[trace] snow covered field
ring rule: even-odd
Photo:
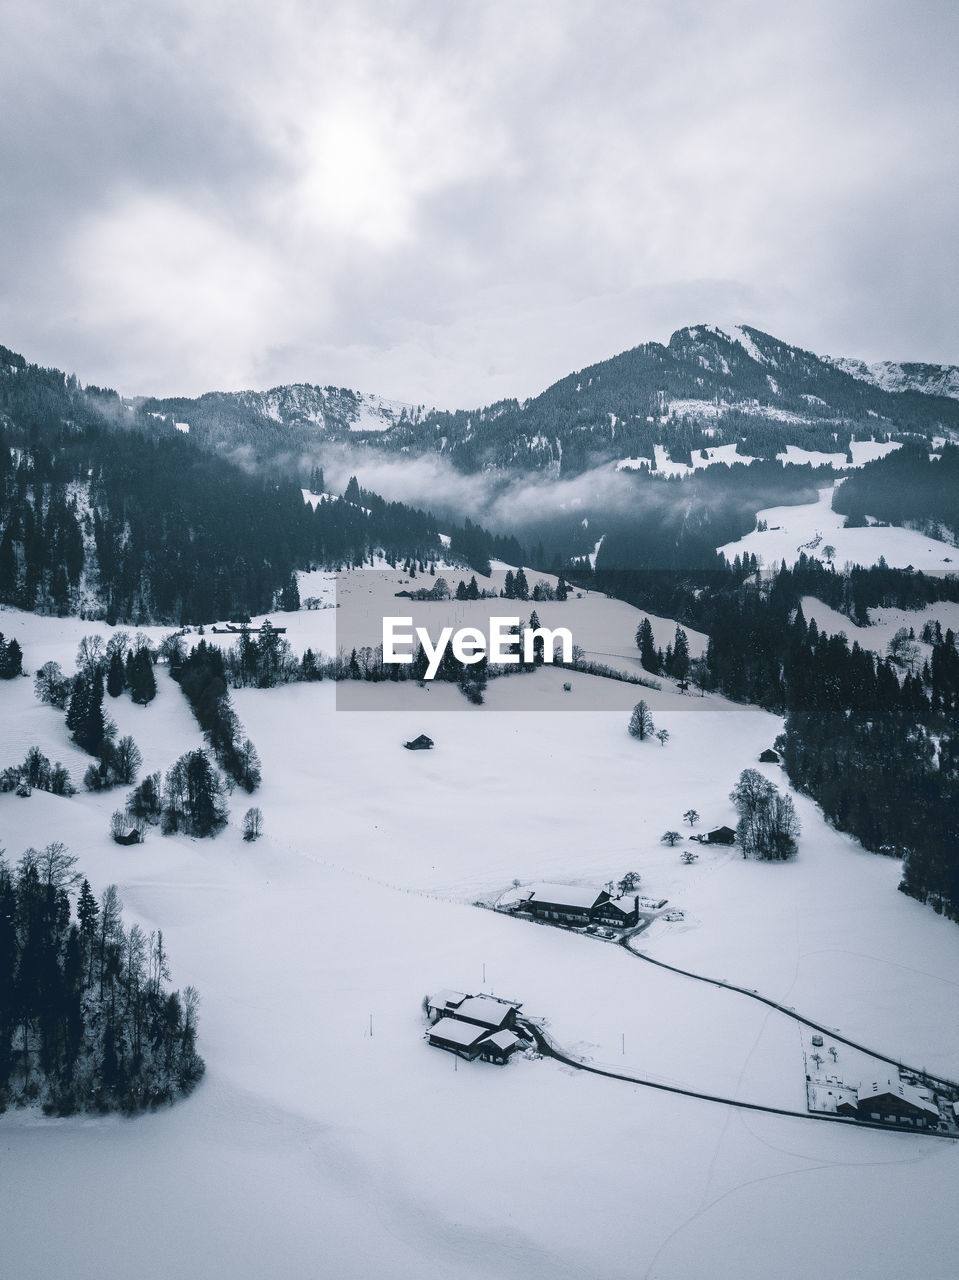
[[[846,564],[873,565],[882,557],[893,568],[913,567],[924,572],[956,572],[959,561],[959,550],[951,544],[928,537],[915,531],[893,526],[874,526],[843,529],[845,517],[831,509],[832,487],[820,490],[818,502],[810,504],[776,507],[760,511],[756,519],[768,523],[767,531],[754,531],[717,549],[731,561],[738,555],[755,554],[761,567],[778,567],[782,559],[791,567],[802,551],[821,560],[826,560],[825,547],[833,547],[832,561],[839,569]]]
[[[134,1120],[86,1117],[53,1121],[25,1111],[0,1117],[0,1272],[17,1280],[48,1280],[64,1268],[82,1280],[146,1277],[410,1278],[701,1277],[952,1277],[959,1235],[953,1204],[959,1145],[941,1140],[748,1113],[585,1075],[543,1059],[468,1065],[425,1045],[421,998],[444,985],[516,998],[570,1052],[649,1078],[784,1107],[804,1106],[803,1038],[793,1021],[752,1001],[644,964],[603,941],[517,921],[471,905],[522,880],[602,882],[638,870],[642,891],[684,911],[682,922],[657,921],[636,943],[652,957],[760,990],[878,1049],[954,1077],[959,1073],[959,929],[896,892],[900,868],[829,829],[807,799],[794,797],[803,828],[798,861],[782,866],[743,862],[736,849],[703,849],[690,868],[659,840],[694,805],[704,828],[735,821],[728,794],[743,767],[755,766],[784,788],[782,771],[755,761],[781,727],[775,716],[715,699],[646,690],[575,674],[571,696],[560,688],[568,673],[548,670],[490,684],[485,708],[470,707],[454,688],[404,686],[402,710],[377,711],[377,686],[364,686],[369,710],[337,713],[331,683],[234,692],[234,708],[263,757],[265,838],[244,845],[238,823],[251,798],[234,793],[230,827],[212,842],[153,835],[139,848],[110,843],[107,820],[123,794],[0,796],[0,843],[14,861],[26,847],[64,839],[97,890],[117,881],[129,920],[165,931],[176,985],[198,985],[206,1079],[184,1104]],[[86,758],[70,745],[62,715],[35,702],[29,680],[0,683],[1,763],[18,761],[34,741],[79,777]],[[108,699],[111,716],[140,743],[147,768],[165,768],[200,737],[184,698],[160,668],[158,698],[147,709]],[[78,639],[106,625],[4,612],[0,629],[20,640],[30,672],[52,657],[69,670]],[[564,611],[600,651],[629,655],[641,613],[594,595],[536,611]],[[279,616],[294,647],[332,650],[334,609]],[[596,709],[576,716],[510,711],[511,687],[529,678],[551,708],[575,699]],[[640,695],[671,736],[667,746],[630,740],[625,720]],[[404,752],[401,741],[423,731],[436,740],[432,753]],[[657,643],[672,639],[672,623],[658,621]]]

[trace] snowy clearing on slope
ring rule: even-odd
[[[923,645],[920,638],[924,623],[939,621],[943,632],[950,629],[959,634],[959,602],[938,601],[917,610],[896,609],[884,606],[868,610],[870,626],[860,627],[844,615],[814,597],[803,597],[802,602],[803,613],[807,622],[815,621],[819,630],[828,634],[845,633],[850,645],[856,642],[863,648],[885,658],[890,642],[902,628],[914,630],[921,655],[919,665],[930,656],[931,646]]]
[[[844,528],[845,517],[831,508],[833,488],[820,489],[817,503],[769,508],[758,512],[757,521],[766,521],[768,529],[761,532],[756,530],[717,549],[730,561],[747,553],[756,555],[760,567],[777,568],[782,560],[790,567],[802,552],[825,561],[824,547],[833,546],[832,562],[838,567],[856,564],[864,566],[875,565],[881,557],[892,568],[913,567],[923,572],[955,572],[959,562],[959,550],[950,544],[905,528],[874,525],[862,528]]]

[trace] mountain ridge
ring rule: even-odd
[[[628,458],[647,458],[655,467],[655,447],[665,447],[673,461],[690,462],[692,452],[731,442],[745,455],[772,458],[789,446],[828,454],[845,453],[853,439],[959,438],[959,399],[939,391],[952,385],[949,368],[925,365],[925,391],[900,378],[895,386],[880,386],[867,365],[820,356],[746,324],[728,328],[702,324],[677,329],[666,344],[647,342],[563,377],[532,398],[502,400],[480,408],[436,410],[344,389],[300,383],[276,387],[264,392],[213,392],[197,398],[142,401],[149,411],[169,413],[194,422],[208,445],[222,450],[244,446],[263,458],[285,447],[316,448],[337,442],[388,453],[442,454],[461,472],[520,470],[569,475]]]

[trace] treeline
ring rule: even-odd
[[[224,658],[221,649],[202,640],[185,657],[178,645],[170,648],[170,672],[189,702],[219,764],[231,779],[250,793],[259,785],[261,778],[260,760],[252,741],[243,735],[242,726],[231,705],[227,688]],[[263,675],[264,687],[277,681],[267,678],[266,671],[275,669],[279,663],[279,637],[267,619],[261,631],[259,642],[251,644],[252,639],[245,629],[240,636],[241,665],[253,663],[258,673]]]
[[[235,644],[223,655],[219,670],[233,687],[267,688],[286,683],[353,680],[370,682],[424,680],[429,660],[421,644],[418,648],[411,664],[384,664],[382,646],[353,648],[349,653],[342,649],[334,658],[308,648],[298,660],[287,641],[267,622],[258,635],[242,630]],[[435,680],[457,683],[466,698],[475,703],[482,703],[489,672],[485,658],[475,665],[458,662],[448,645]]]
[[[847,525],[862,526],[867,525],[867,515],[894,525],[916,527],[931,536],[952,541],[959,540],[959,445],[945,444],[939,457],[931,457],[925,442],[905,446],[854,471],[834,492],[832,504],[835,511],[845,515]]]
[[[601,569],[598,557],[596,574],[581,564],[570,576],[575,585],[604,591],[643,610],[677,619],[684,625],[711,634],[728,623],[739,634],[737,615],[741,602],[751,598],[745,584],[757,574],[757,558],[747,553],[730,564],[720,558],[712,568],[669,571],[653,568]],[[952,576],[931,576],[915,571],[890,568],[883,560],[871,567],[853,566],[847,573],[802,552],[791,569],[783,562],[772,580],[752,585],[761,595],[772,594],[794,609],[804,595],[814,597],[848,617],[857,626],[869,626],[869,610],[880,607],[915,610],[938,601],[959,601],[959,578]],[[754,643],[765,643],[763,636]]]
[[[13,869],[0,854],[0,1107],[40,1104],[47,1114],[67,1115],[80,1111],[135,1113],[189,1093],[204,1073],[204,1063],[197,1050],[197,992],[190,986],[181,993],[169,990],[169,962],[161,931],[147,935],[135,924],[126,929],[116,886],[109,886],[97,900],[85,878],[77,889],[76,859],[58,842],[40,852],[29,848]]]

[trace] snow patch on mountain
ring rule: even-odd
[[[750,335],[742,326],[733,326],[729,335],[733,341],[739,344],[753,360],[761,364],[774,362],[767,361]]]
[[[943,396],[959,399],[959,366],[909,362],[882,361],[870,363],[854,358],[838,357],[823,357],[830,363],[854,377],[890,392],[916,391],[925,394]]]

